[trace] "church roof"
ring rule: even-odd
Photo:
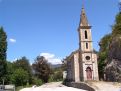
[[[79,49],[74,51],[65,59],[69,59],[77,53],[79,53]]]
[[[84,7],[82,7],[81,13],[80,26],[89,26],[89,25],[86,15]]]

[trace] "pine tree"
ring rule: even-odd
[[[1,26],[0,31],[0,84],[2,81],[4,77],[5,79],[6,71],[7,63],[6,62],[6,58],[7,44],[7,37],[6,33],[5,33],[3,28]]]

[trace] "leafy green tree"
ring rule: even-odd
[[[14,69],[16,69],[20,68],[26,71],[29,75],[29,83],[33,83],[31,82],[32,78],[32,69],[28,59],[25,57],[23,57],[19,59],[14,62],[13,61]]]
[[[7,60],[7,69],[6,80],[6,84],[11,84],[12,83],[11,80],[11,76],[15,70],[12,62],[8,62]]]
[[[16,85],[17,86],[22,86],[26,85],[29,79],[29,75],[28,72],[21,68],[18,69],[17,68],[11,76],[11,79],[12,83]]]
[[[115,23],[112,28],[112,33],[104,36],[101,40],[99,45],[100,45],[99,57],[98,66],[99,70],[99,74],[100,78],[103,78],[103,73],[104,75],[106,65],[112,61],[112,58],[117,58],[117,60],[120,56],[119,57],[121,46],[121,12],[119,12],[116,17]]]
[[[34,76],[32,78],[32,84],[39,86],[43,84],[42,80]]]
[[[53,79],[55,81],[62,81],[63,77],[63,71],[61,70],[54,72]]]
[[[116,17],[115,23],[112,30],[113,30],[112,33],[112,37],[109,50],[108,55],[108,63],[107,63],[105,71],[106,71],[106,80],[111,81],[116,81],[121,82],[121,65],[120,67],[121,61],[121,12],[119,12]],[[109,65],[111,66],[108,66]]]
[[[6,33],[5,33],[3,28],[1,26],[0,31],[0,81],[1,83],[4,78],[5,80],[6,70],[7,65],[6,62],[6,58],[7,44],[7,37]]]
[[[115,23],[113,27],[112,36],[113,37],[120,37],[121,35],[121,12],[117,14]]]
[[[99,58],[98,59],[98,63],[99,77],[100,79],[104,79],[104,71],[106,64],[106,60],[108,56],[109,46],[111,39],[111,34],[107,34],[109,35],[105,35],[101,40],[99,46],[100,44],[100,50],[98,54]]]
[[[66,71],[67,69],[67,61],[68,60],[64,59],[63,58],[61,67],[62,71]]]
[[[63,79],[63,69],[60,65],[60,67],[52,68],[52,73],[49,78],[49,82],[51,82],[62,81]]]
[[[100,52],[103,52],[108,51],[110,42],[111,42],[111,34],[108,34],[106,35],[101,39],[99,44],[100,46]]]
[[[35,70],[35,74],[38,78],[43,79],[41,80],[45,83],[47,83],[52,71],[51,70],[50,65],[46,59],[42,56],[37,56],[37,59],[36,57],[35,61],[32,66],[33,66],[34,72]]]

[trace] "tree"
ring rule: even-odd
[[[14,69],[16,69],[20,68],[24,70],[28,73],[29,77],[29,83],[31,83],[32,75],[32,71],[29,61],[26,57],[23,57],[19,59],[14,62],[13,61]]]
[[[6,84],[11,84],[12,83],[11,80],[11,75],[13,74],[15,70],[12,62],[7,62],[7,71],[6,80]]]
[[[62,71],[67,71],[67,61],[68,60],[64,59],[62,61],[62,66],[61,67]]]
[[[22,86],[26,85],[29,79],[28,80],[29,76],[28,72],[21,68],[18,69],[17,68],[11,76],[11,79],[12,83],[13,83],[17,86]]]
[[[5,80],[6,70],[7,65],[6,62],[6,58],[7,44],[7,37],[6,33],[5,33],[3,28],[1,26],[0,31],[0,81],[1,83],[4,78]]]
[[[112,33],[112,37],[121,37],[121,12],[117,14],[115,23],[112,30],[113,30]]]
[[[113,30],[112,33],[110,45],[107,60],[108,58],[107,63],[105,68],[106,76],[106,80],[109,81],[116,81],[121,82],[121,65],[120,67],[121,63],[121,12],[119,12],[116,17],[115,23],[112,29]]]
[[[120,54],[121,50],[121,12],[119,12],[116,17],[115,22],[115,23],[112,28],[112,33],[104,36],[101,40],[100,43],[100,50],[98,56],[99,54],[99,59],[98,63],[99,73],[100,78],[104,78],[103,77],[104,72],[106,75],[106,80],[115,81],[119,81],[119,78],[121,82],[121,69],[120,71],[121,67],[119,66],[117,66],[121,64],[120,60],[121,58],[121,52]],[[117,75],[118,73],[118,77]]]
[[[51,73],[51,70],[50,65],[46,59],[42,56],[37,56],[37,59],[36,57],[35,61],[32,66],[33,66],[34,72],[35,70],[35,74],[38,78],[43,79],[41,80],[45,83],[47,83]]]
[[[61,68],[57,68],[54,72],[52,76],[53,81],[62,81],[63,77],[63,72]]]
[[[106,60],[108,56],[109,46],[111,39],[111,34],[108,34],[104,36],[101,40],[99,44],[100,46],[100,50],[98,54],[99,58],[98,59],[98,63],[99,77],[100,79],[104,79],[104,71],[106,64]]]

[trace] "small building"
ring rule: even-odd
[[[79,49],[71,53],[71,55],[70,55],[66,58],[67,62],[67,79],[71,81],[77,82],[91,80],[99,80],[98,75],[98,70],[97,59],[97,55],[94,51],[93,49],[92,42],[91,27],[88,22],[84,8],[83,6],[81,12],[81,17],[78,29],[79,39]]]

